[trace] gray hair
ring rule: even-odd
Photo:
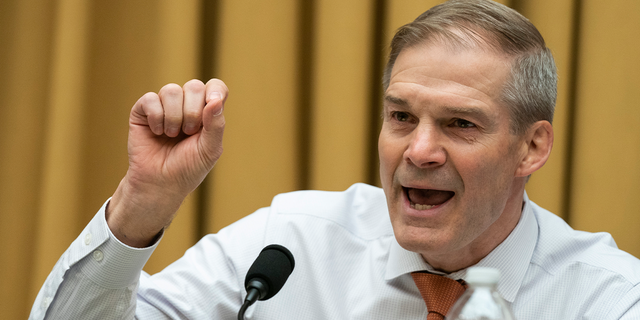
[[[545,120],[552,122],[557,92],[557,74],[554,59],[542,36],[532,23],[513,9],[489,0],[451,0],[426,11],[412,22],[399,28],[391,43],[391,52],[384,72],[383,83],[384,90],[388,89],[392,68],[402,49],[430,42],[442,42],[453,48],[488,48],[511,57],[511,73],[502,90],[501,102],[509,108],[511,119],[511,131],[516,134],[523,134],[528,127],[536,121]]]

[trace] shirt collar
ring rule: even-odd
[[[538,224],[532,210],[530,201],[525,191],[522,214],[518,223],[509,236],[498,246],[474,266],[491,267],[499,269],[501,273],[501,278],[497,290],[506,301],[513,302],[523,280],[531,260],[538,239]],[[425,262],[420,254],[406,250],[400,246],[394,237],[391,244],[385,274],[385,281],[416,271],[427,271],[437,274],[441,274],[453,279],[465,279],[466,269],[447,274],[435,270]]]

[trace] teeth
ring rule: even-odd
[[[426,205],[416,204],[411,202],[410,204],[411,208],[413,208],[417,210],[427,210],[435,207],[437,205]]]

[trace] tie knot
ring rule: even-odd
[[[414,281],[420,292],[422,297],[426,304],[429,312],[427,319],[443,319],[451,307],[464,292],[467,285],[443,276],[422,272],[413,272],[412,275]]]

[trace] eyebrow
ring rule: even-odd
[[[495,121],[481,108],[472,106],[463,107],[446,105],[442,107],[447,113],[455,115],[466,116],[470,116],[479,119],[481,122],[489,124],[494,124]],[[385,101],[399,106],[407,108],[411,108],[411,104],[407,100],[397,97],[389,95],[385,95],[384,98]]]
[[[447,112],[457,115],[471,116],[473,118],[479,119],[482,123],[494,125],[496,119],[492,119],[483,109],[476,107],[466,107],[444,106]]]
[[[385,95],[384,98],[385,101],[401,106],[408,107],[410,106],[408,102],[408,101],[405,100],[400,98],[388,95]]]

